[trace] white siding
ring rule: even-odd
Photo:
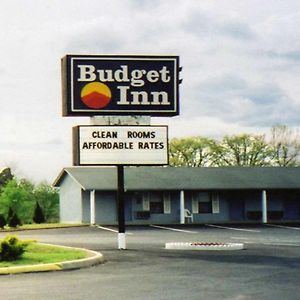
[[[66,176],[60,185],[60,222],[65,223],[82,223],[82,191],[81,186],[68,176]]]

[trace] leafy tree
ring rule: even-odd
[[[170,158],[170,165],[175,166],[204,167],[209,166],[295,166],[299,165],[300,147],[300,140],[298,131],[291,129],[284,125],[277,125],[271,128],[271,137],[268,142],[264,135],[256,135],[246,134],[226,136],[219,142],[205,137],[194,137],[178,139],[171,139],[169,150]]]
[[[45,217],[42,209],[38,202],[36,202],[36,206],[34,212],[33,221],[38,224],[46,222],[45,221]]]
[[[33,211],[35,203],[33,197],[33,185],[29,181],[25,180],[17,181],[16,179],[12,179],[2,188],[0,196],[0,213],[7,215],[11,214],[12,211],[16,213],[19,218],[25,223],[30,223],[32,220]]]
[[[299,132],[295,130],[289,128],[285,125],[276,125],[271,128],[271,135],[270,144],[272,148],[273,152],[273,165],[278,166],[295,166],[299,164],[298,160],[300,152],[300,147]]]
[[[4,186],[7,182],[13,179],[13,174],[12,176],[11,169],[7,167],[5,168],[3,168],[0,172],[0,186]]]
[[[5,186],[2,187],[0,195],[0,214],[7,215],[9,220],[12,216],[14,211],[23,223],[31,223],[35,208],[36,202],[38,202],[44,214],[45,220],[48,222],[53,222],[58,220],[59,210],[59,198],[57,190],[52,187],[46,183],[42,183],[35,187],[30,181],[23,179],[18,181],[18,180],[14,178],[6,183]]]
[[[45,217],[45,221],[48,222],[54,222],[58,221],[59,217],[59,195],[57,189],[54,188],[50,185],[44,182],[42,183],[41,183],[35,188],[34,192],[34,196],[35,202],[38,202],[42,209]]]
[[[213,163],[212,147],[213,149],[216,143],[211,139],[203,137],[189,137],[191,138],[172,139],[169,146],[170,160],[170,165],[175,166],[185,166],[194,167],[211,166]]]
[[[257,136],[253,136],[249,134],[243,134],[241,135],[229,136],[225,136],[220,143],[215,145],[214,152],[215,158],[214,160],[217,166],[266,166],[270,165],[271,161],[272,151],[270,147],[265,140],[264,135]]]

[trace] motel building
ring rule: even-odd
[[[169,224],[236,223],[257,223],[290,222],[300,221],[300,168],[292,167],[216,167],[212,168],[164,167],[125,167],[124,172],[125,198],[125,219],[126,225],[145,224]],[[63,169],[54,182],[54,186],[59,188],[60,198],[60,221],[64,223],[81,223],[107,225],[118,225],[116,192],[117,194],[117,167],[72,167]]]

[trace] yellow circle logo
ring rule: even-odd
[[[108,86],[102,83],[98,82],[92,82],[87,84],[82,88],[81,93],[81,99],[84,104],[89,108],[98,109],[106,107],[110,102],[111,100],[111,92]]]

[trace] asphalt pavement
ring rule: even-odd
[[[163,299],[234,299],[238,300],[251,299],[299,299],[300,289],[300,226],[296,225],[263,226],[245,225],[241,226],[208,224],[201,226],[178,227],[160,226],[149,226],[127,227],[127,250],[117,250],[117,227],[88,227],[60,229],[25,231],[16,233],[22,238],[36,239],[41,242],[85,248],[101,252],[106,260],[104,264],[79,270],[39,273],[4,275],[0,277],[0,299],[64,299],[104,299],[152,300]],[[237,251],[197,251],[165,250],[164,246],[166,242],[240,242],[245,243],[246,249]]]

